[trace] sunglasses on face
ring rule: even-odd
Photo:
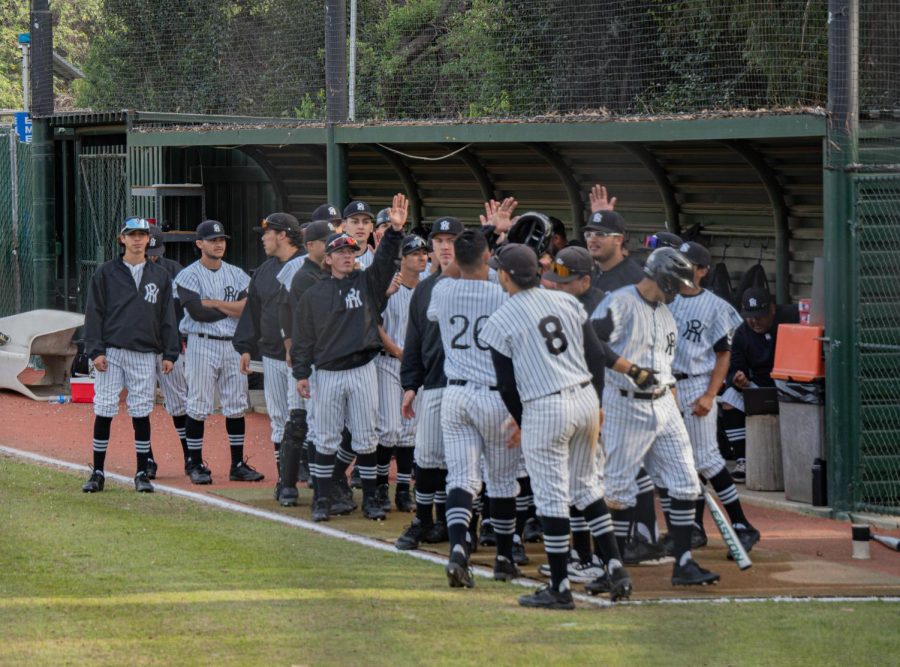
[[[596,238],[617,237],[623,235],[618,233],[597,231],[593,230],[586,230],[583,234],[585,239]]]

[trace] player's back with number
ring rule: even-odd
[[[577,299],[563,292],[539,289],[530,289],[514,294],[490,319],[491,334],[505,338],[515,372],[517,385],[522,401],[528,401],[591,380],[584,358],[583,325],[588,316]]]
[[[487,386],[496,385],[496,378],[490,356],[490,348],[478,339],[478,334],[485,323],[508,299],[499,284],[482,280],[451,279],[440,281],[434,288],[427,312],[428,319],[438,322],[445,355],[444,371],[449,380],[464,380]]]

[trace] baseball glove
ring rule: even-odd
[[[629,369],[627,374],[640,389],[647,389],[657,384],[656,370],[640,367],[634,363]]]

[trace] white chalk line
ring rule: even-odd
[[[154,483],[154,489],[159,492],[187,499],[221,509],[292,526],[396,555],[402,555],[436,564],[442,567],[446,565],[446,558],[430,552],[415,550],[398,550],[393,545],[376,539],[354,534],[319,523],[260,509],[216,496],[190,491],[167,485]],[[606,599],[573,592],[573,596],[577,601],[600,607],[666,605],[746,603],[774,602],[783,603],[821,602],[830,603],[885,602],[900,603],[900,596],[872,596],[796,597],[792,596],[738,597],[732,596],[693,598],[666,598],[612,602]],[[91,470],[88,466],[46,456],[0,444],[0,454],[71,471],[84,472]],[[133,486],[133,478],[116,473],[106,471],[105,478],[126,486]],[[508,582],[526,588],[533,588],[543,583],[532,579],[523,577]],[[493,579],[493,571],[484,567],[472,566],[473,575],[487,579]]]

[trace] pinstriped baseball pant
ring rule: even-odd
[[[165,407],[168,413],[174,417],[185,415],[187,410],[187,384],[185,374],[185,367],[184,354],[178,356],[172,370],[169,374],[162,373],[162,355],[157,355],[156,375],[164,400]]]
[[[378,408],[377,377],[374,360],[362,366],[346,370],[333,371],[322,369],[316,369],[315,392],[312,398],[316,405],[315,413],[316,435],[318,439],[316,443],[317,450],[326,455],[335,454],[339,448],[342,432],[346,426],[352,436],[352,450],[358,454],[368,454],[375,451],[377,445],[375,424]]]
[[[264,380],[264,397],[270,421],[271,435],[272,442],[278,443],[282,441],[286,423],[290,417],[290,410],[301,409],[302,400],[296,388],[296,383],[293,379],[290,368],[284,360],[279,360],[262,356]]]
[[[421,402],[417,411],[418,419],[415,440],[415,460],[418,467],[428,469],[446,469],[445,448],[444,437],[441,424],[442,401],[447,388],[433,388],[420,390]]]
[[[720,452],[717,437],[717,414],[715,400],[713,407],[707,415],[700,417],[693,414],[691,406],[699,397],[706,393],[711,375],[707,374],[678,381],[676,385],[676,395],[692,447],[696,468],[699,473],[708,479],[713,477],[725,467],[725,462]]]
[[[675,400],[670,390],[656,400],[638,399],[621,395],[619,388],[608,385],[604,388],[603,404],[607,415],[603,429],[603,441],[606,451],[605,485],[607,502],[614,507],[633,507],[636,502],[637,487],[635,480],[642,463],[654,480],[668,488],[670,497],[682,500],[693,500],[699,495],[700,489],[689,438]]]
[[[391,356],[378,355],[375,360],[378,382],[378,416],[376,431],[378,443],[385,447],[413,447],[415,443],[416,419],[406,419],[402,417],[401,411],[402,399],[404,394],[399,377],[401,361]],[[413,405],[416,411],[420,403],[419,392]]]
[[[596,447],[599,435],[599,403],[593,386],[576,385],[558,393],[523,402],[521,445],[530,479],[537,512],[540,516],[569,519],[570,504],[582,509],[603,497],[604,491],[597,465]]]
[[[222,412],[226,418],[243,417],[248,407],[248,389],[247,376],[240,373],[240,355],[234,349],[230,340],[219,340],[203,338],[190,333],[185,356],[185,368],[188,384],[187,414],[194,420],[203,421],[212,413],[215,389],[218,388]]]
[[[128,415],[132,417],[147,417],[152,411],[154,402],[156,383],[156,354],[152,352],[140,352],[117,348],[108,348],[105,355],[108,363],[108,371],[96,373],[95,382],[94,413],[101,417],[114,417],[118,412],[120,396],[123,389],[127,389],[126,403]]]
[[[453,488],[462,489],[476,497],[481,490],[482,480],[486,483],[489,496],[495,498],[508,498],[518,495],[516,476],[520,454],[516,449],[507,448],[503,424],[509,414],[498,392],[470,382],[467,386],[448,386],[444,391],[441,418],[447,467],[447,491]],[[481,472],[482,455],[485,469],[484,481]]]

